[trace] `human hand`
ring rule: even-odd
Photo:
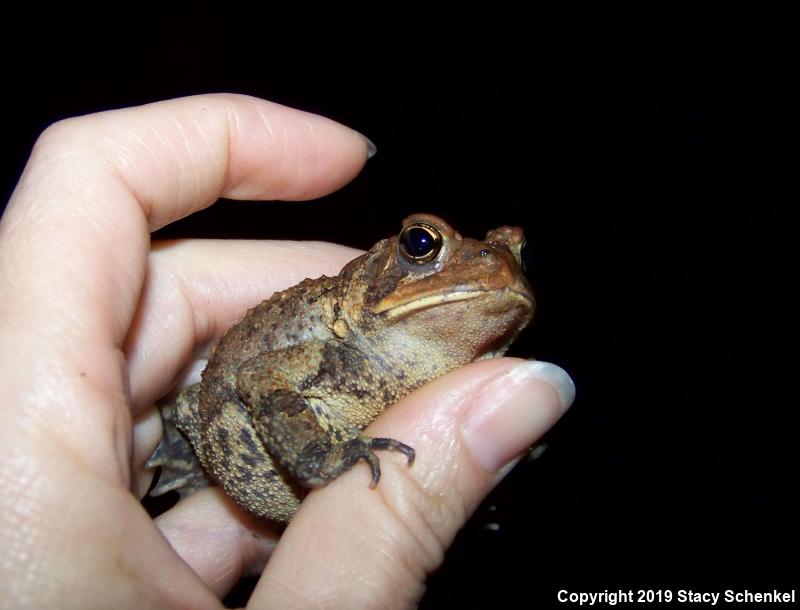
[[[406,607],[420,599],[426,576],[442,562],[443,553],[474,508],[509,469],[514,460],[550,426],[571,403],[574,389],[566,374],[551,365],[507,359],[477,362],[430,383],[385,412],[366,433],[401,438],[417,449],[417,462],[409,470],[402,459],[382,458],[383,476],[377,490],[368,489],[359,467],[309,495],[278,543],[276,536],[242,514],[213,487],[184,500],[154,522],[141,507],[143,464],[159,439],[158,419],[143,416],[156,399],[166,393],[199,347],[212,343],[246,308],[310,275],[333,274],[357,252],[329,244],[186,241],[150,247],[149,232],[211,204],[218,198],[303,200],[321,196],[345,184],[362,168],[368,149],[360,134],[323,118],[243,96],[201,96],[67,120],[52,127],[39,139],[0,224],[0,387],[4,388],[0,408],[0,585],[8,608],[213,608],[242,574],[270,560],[248,607]]]

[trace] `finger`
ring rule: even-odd
[[[351,179],[363,165],[368,152],[362,135],[325,118],[244,96],[219,95],[193,97],[71,119],[54,125],[39,139],[0,226],[3,249],[0,255],[0,271],[12,283],[7,294],[18,295],[2,305],[6,313],[24,314],[29,308],[19,306],[23,300],[63,319],[65,311],[79,311],[110,318],[112,335],[122,340],[144,272],[144,256],[149,245],[147,232],[209,205],[220,197],[304,199],[328,193]],[[24,272],[10,273],[7,267],[16,268],[24,262]],[[92,288],[80,292],[75,286]],[[54,304],[53,294],[62,295]]]
[[[135,413],[146,407],[172,387],[176,376],[193,354],[201,356],[197,348],[213,343],[250,308],[275,292],[296,284],[305,278],[336,274],[346,262],[360,254],[358,250],[320,242],[275,242],[196,240],[182,240],[155,245],[149,256],[147,276],[137,312],[125,345],[133,408]]]
[[[425,577],[441,564],[443,553],[479,502],[508,471],[510,465],[557,420],[571,402],[575,389],[566,373],[554,365],[506,359],[471,364],[430,383],[386,411],[366,431],[372,436],[390,436],[414,446],[418,458],[410,469],[402,456],[384,453],[380,456],[383,475],[375,491],[368,488],[370,475],[362,464],[322,489],[312,492],[304,501],[269,562],[250,603],[253,608],[293,608],[316,607],[337,608],[410,607],[423,595]]]
[[[277,544],[279,533],[249,518],[226,497],[219,488],[209,488],[180,501],[177,505],[157,518],[154,522],[175,551],[216,596],[221,597],[227,594],[242,576],[260,573]]]

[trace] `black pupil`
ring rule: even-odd
[[[411,227],[403,233],[403,243],[408,253],[412,256],[416,258],[428,256],[433,250],[435,246],[435,241],[430,232],[422,228],[416,227]]]

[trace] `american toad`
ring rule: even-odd
[[[475,360],[500,356],[533,316],[534,298],[521,270],[522,229],[505,226],[489,232],[483,241],[463,237],[442,220],[433,215],[417,214],[406,219],[399,235],[382,241],[344,267],[338,276],[307,280],[260,303],[224,335],[203,372],[201,382],[185,390],[173,405],[164,409],[165,437],[149,464],[165,467],[154,495],[175,488],[185,492],[206,484],[204,473],[254,517],[285,524],[297,510],[305,488],[324,485],[363,459],[371,469],[373,487],[380,478],[379,460],[373,451],[385,449],[400,451],[412,462],[414,449],[393,439],[368,437],[360,433],[384,409],[424,383],[456,367]]]

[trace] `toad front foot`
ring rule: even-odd
[[[351,467],[360,459],[365,460],[370,468],[372,476],[370,484],[370,488],[375,488],[379,481],[381,476],[380,462],[373,450],[391,450],[401,452],[407,459],[407,465],[412,467],[415,457],[415,452],[413,448],[394,439],[381,437],[375,438],[361,436],[334,446],[325,457],[325,467],[318,470],[318,474],[322,474],[323,478],[318,485],[323,485]],[[326,478],[330,471],[330,476]]]

